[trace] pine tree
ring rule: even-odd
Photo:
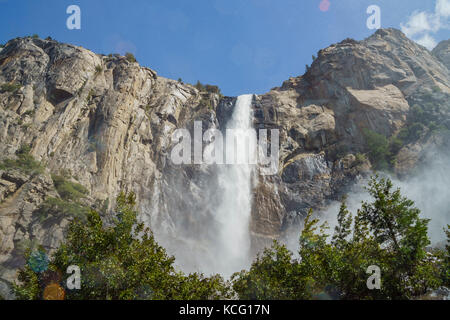
[[[352,217],[350,213],[347,208],[346,201],[346,197],[344,197],[341,203],[340,210],[337,218],[338,224],[335,228],[335,231],[332,240],[333,244],[338,248],[343,249],[348,243],[347,238],[351,233]]]
[[[410,298],[426,293],[427,289],[438,286],[435,267],[428,258],[426,248],[430,243],[427,233],[428,219],[420,218],[420,210],[414,207],[414,202],[402,196],[399,189],[393,190],[393,183],[388,179],[379,179],[377,175],[370,180],[368,190],[370,195],[375,199],[372,203],[364,202],[361,209],[358,213],[359,219],[368,225],[375,241],[381,249],[377,251],[378,256],[375,257],[383,271],[384,286],[383,290],[387,298],[398,299]]]

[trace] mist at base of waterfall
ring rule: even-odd
[[[446,240],[446,235],[444,229],[450,222],[450,153],[438,150],[433,150],[429,155],[407,178],[401,179],[385,173],[377,173],[381,177],[386,177],[391,179],[394,188],[399,188],[402,196],[414,201],[414,206],[421,211],[420,217],[430,219],[428,226],[428,235],[432,246],[442,247]],[[346,194],[347,196],[346,203],[350,212],[355,216],[363,201],[372,202],[373,200],[365,188],[370,180],[366,178],[361,180],[350,187]],[[335,201],[328,205],[326,210],[315,212],[316,216],[320,218],[321,223],[326,221],[329,227],[327,234],[332,235],[337,224],[337,218],[341,202]],[[299,246],[299,237],[303,226],[299,225],[286,235],[283,242],[287,245],[290,250],[297,254]]]
[[[192,177],[188,183],[194,190],[184,194],[185,187],[183,180],[177,177],[170,181],[170,186],[162,190],[155,188],[154,197],[151,201],[153,206],[150,213],[151,221],[157,241],[166,248],[168,253],[175,256],[175,264],[178,269],[184,272],[200,272],[206,275],[219,274],[228,279],[233,273],[249,267],[251,262],[250,251],[250,235],[249,226],[251,214],[253,189],[255,185],[254,171],[255,164],[226,164],[200,165],[206,170],[200,170],[196,176]],[[231,141],[234,137],[226,137],[227,129],[253,130],[253,113],[251,107],[253,95],[242,95],[237,98],[232,114],[222,131],[224,137],[223,146],[227,145],[227,138]],[[178,193],[179,200],[182,196],[185,206],[179,207],[171,198],[174,193]],[[244,147],[249,154],[256,154],[256,144],[250,143]],[[215,140],[203,147],[204,154],[210,148],[214,148]],[[171,207],[167,208],[166,201],[170,201]],[[238,146],[233,155],[238,156]],[[223,148],[225,158],[227,150]]]

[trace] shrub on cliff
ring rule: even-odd
[[[73,182],[69,180],[65,177],[60,175],[52,175],[52,179],[56,189],[61,198],[65,200],[70,200],[74,201],[78,200],[83,197],[88,193],[88,190],[80,184]]]
[[[132,63],[137,62],[137,61],[135,57],[132,53],[127,52],[125,55],[126,59],[130,62]]]
[[[137,222],[137,214],[134,210],[135,202],[134,194],[127,194],[121,193],[117,199],[116,215],[113,225],[109,226],[104,225],[98,212],[91,210],[87,216],[87,220],[74,219],[69,226],[66,239],[50,260],[48,267],[48,272],[36,273],[28,264],[19,271],[19,283],[14,286],[14,292],[19,299],[42,299],[45,287],[50,285],[64,287],[68,276],[65,272],[69,266],[74,265],[79,266],[81,271],[81,289],[65,290],[65,299],[207,299],[230,298],[230,289],[220,276],[205,277],[201,274],[192,274],[186,275],[175,270],[173,257],[168,256],[165,250],[156,241],[151,231],[142,224]],[[47,274],[56,272],[62,276],[49,278]]]
[[[19,83],[15,82],[12,82],[8,83],[2,84],[0,88],[1,92],[6,92],[15,93],[23,86]]]
[[[50,217],[54,217],[58,218],[65,217],[76,217],[85,221],[86,216],[89,212],[89,208],[79,201],[84,198],[88,192],[86,188],[79,184],[71,181],[65,175],[56,175],[52,174],[52,179],[56,190],[61,198],[49,197],[41,204],[36,213],[39,215],[41,221],[44,221]]]
[[[214,94],[218,94],[219,96],[223,96],[219,87],[215,85],[206,84],[204,85],[199,81],[197,81],[196,85],[195,83],[195,88],[201,92],[206,92]]]
[[[17,159],[7,159],[3,160],[0,164],[0,169],[4,170],[11,169],[15,169],[20,171],[28,175],[33,175],[38,174],[43,172],[44,168],[42,164],[38,161],[36,161],[30,153],[30,146],[24,145],[16,151]]]
[[[375,170],[388,170],[389,166],[389,160],[388,160],[391,155],[389,148],[389,142],[387,138],[383,135],[377,133],[371,130],[365,130],[363,131],[368,151],[369,160],[370,160]]]

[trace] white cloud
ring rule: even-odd
[[[424,35],[417,39],[415,41],[419,44],[429,49],[430,50],[435,47],[436,47],[437,43],[437,42],[433,37],[428,34],[424,34]]]
[[[450,17],[450,0],[438,0],[436,4],[436,13],[442,17],[446,18]]]
[[[437,41],[433,38],[432,34],[437,32],[442,29],[449,29],[450,7],[450,0],[437,0],[436,2],[435,11],[432,13],[424,11],[416,11],[412,13],[405,24],[401,23],[400,26],[405,35],[413,40],[431,50],[437,45]]]
[[[435,28],[435,22],[434,15],[424,12],[416,11],[410,16],[408,21],[405,25],[401,24],[402,31],[409,37],[413,37],[418,34],[431,31]]]

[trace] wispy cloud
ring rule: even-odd
[[[437,0],[435,7],[434,12],[420,11],[414,11],[409,17],[407,23],[400,23],[401,30],[411,39],[431,50],[437,45],[437,41],[434,39],[433,34],[443,29],[449,29],[450,23],[449,24],[450,12],[450,0]]]

